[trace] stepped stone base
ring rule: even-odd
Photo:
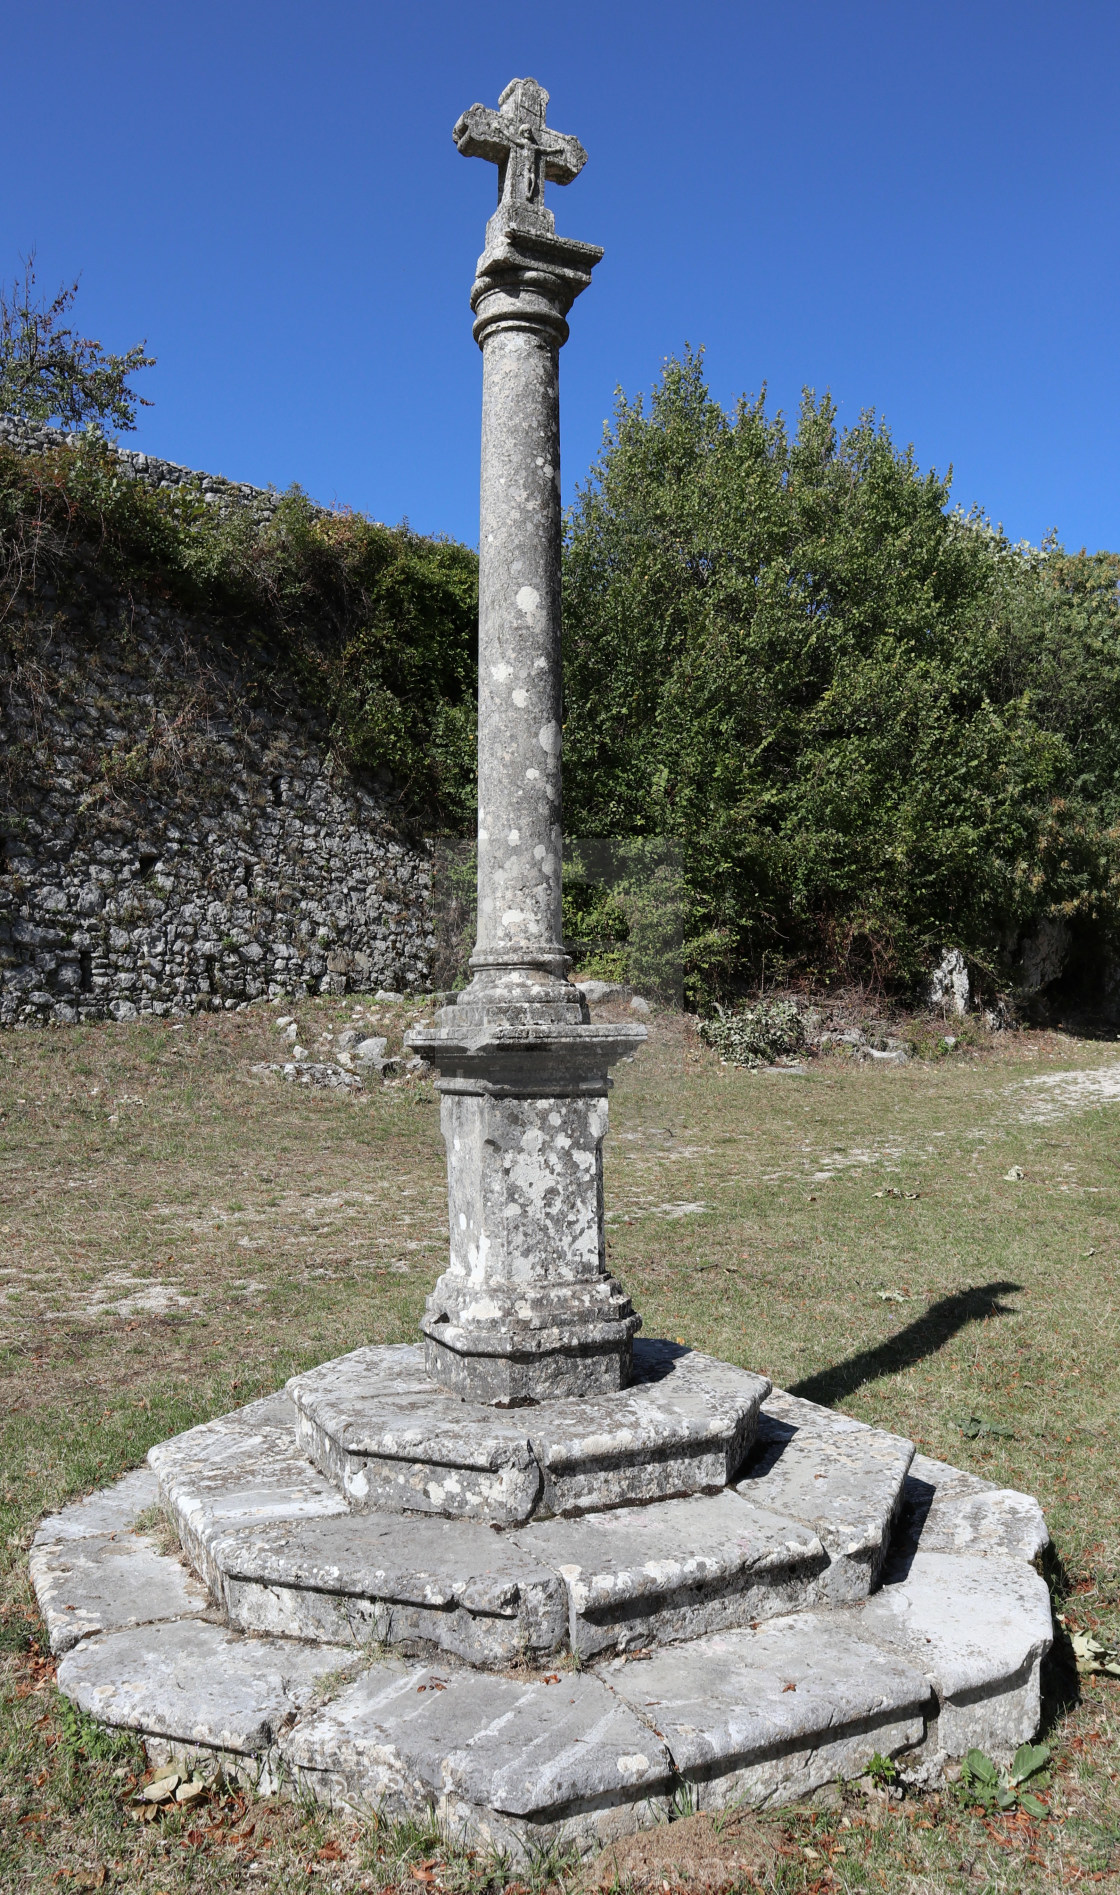
[[[646,1379],[616,1396],[495,1414],[428,1384],[420,1348],[358,1350],[260,1401],[152,1449],[150,1467],[42,1522],[32,1552],[32,1575],[59,1664],[59,1687],[93,1716],[142,1732],[155,1758],[210,1756],[264,1788],[295,1786],[331,1803],[401,1815],[433,1809],[449,1831],[523,1854],[554,1839],[589,1847],[665,1817],[683,1782],[699,1807],[784,1801],[861,1772],[877,1750],[921,1783],[975,1744],[1002,1760],[1038,1730],[1040,1665],[1052,1636],[1048,1591],[1032,1563],[1048,1542],[1038,1503],[915,1453],[911,1443],[774,1390],[763,1379],[669,1345],[643,1344]],[[141,1526],[159,1501],[177,1528],[184,1556],[171,1555]],[[377,1460],[379,1488],[352,1498],[346,1483]],[[440,1486],[473,1506],[436,1513]]]
[[[420,1345],[363,1348],[288,1382],[300,1448],[358,1509],[428,1512],[484,1520],[495,1525],[722,1489],[742,1467],[755,1435],[761,1402],[771,1390],[769,1380],[672,1343],[637,1341],[634,1345],[634,1378],[629,1387],[607,1394],[555,1399],[507,1411],[454,1394],[428,1375]]]

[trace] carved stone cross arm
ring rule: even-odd
[[[556,132],[546,126],[547,92],[531,79],[512,81],[502,93],[497,111],[476,103],[457,121],[452,134],[461,155],[481,157],[499,166],[499,208],[534,210],[551,223],[551,215],[544,210],[544,181],[567,185],[578,175],[588,156],[577,138]]]

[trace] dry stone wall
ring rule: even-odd
[[[183,489],[194,492],[224,515],[234,508],[249,515],[257,526],[265,525],[272,518],[283,496],[273,488],[264,489],[184,467],[114,443],[114,452],[122,473],[156,490],[170,491]],[[78,447],[83,436],[10,416],[0,416],[0,442],[17,453],[44,454],[60,447]]]
[[[265,995],[427,988],[433,937],[429,924],[430,868],[427,846],[395,823],[382,787],[353,779],[332,756],[325,730],[259,657],[245,663],[222,630],[170,606],[115,595],[92,570],[78,573],[62,597],[47,586],[31,599],[18,595],[0,630],[0,1025],[19,1026],[236,1008]]]

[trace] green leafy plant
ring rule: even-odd
[[[974,1414],[970,1413],[961,1417],[958,1424],[962,1436],[967,1439],[994,1438],[1015,1439],[1014,1430],[985,1420]]]
[[[1020,1807],[1029,1815],[1038,1818],[1049,1816],[1049,1809],[1035,1792],[1049,1785],[1050,1748],[1045,1744],[1033,1745],[1025,1742],[1016,1752],[1009,1771],[1001,1771],[985,1753],[975,1748],[969,1750],[963,1762],[959,1790],[963,1802],[979,1804],[984,1809],[1005,1811]],[[1032,1790],[1024,1786],[1033,1784]]]
[[[1120,1678],[1120,1643],[1110,1645],[1095,1635],[1083,1630],[1077,1630],[1070,1633],[1072,1647],[1078,1672],[1083,1675],[1101,1674]]]
[[[1014,982],[1024,940],[1048,917],[1069,927],[1071,965],[1101,968],[1120,932],[1120,557],[1012,545],[981,516],[952,510],[947,479],[921,469],[872,413],[841,430],[833,402],[806,391],[795,427],[746,396],[727,412],[708,392],[700,354],[669,360],[649,400],[620,397],[600,455],[568,518],[564,573],[565,816],[575,834],[679,838],[687,886],[685,957],[689,990],[699,1002],[731,996],[765,968],[777,984],[793,974],[920,989],[948,940],[963,948],[981,991]]]
[[[892,1760],[876,1752],[870,1760],[865,1773],[872,1781],[885,1787],[890,1787],[898,1781],[898,1771]]]
[[[795,1054],[804,1046],[804,1024],[795,1002],[781,999],[764,999],[738,1013],[727,1013],[717,1005],[715,1016],[701,1021],[698,1028],[699,1035],[725,1059],[732,1063],[753,1068],[772,1063],[774,1059]]]
[[[60,288],[53,298],[35,295],[36,278],[33,253],[23,264],[23,274],[10,285],[0,285],[0,412],[39,422],[56,420],[73,430],[93,421],[123,430],[134,430],[137,405],[151,406],[129,386],[130,376],[154,363],[142,341],[122,355],[106,353],[99,341],[81,336],[64,320],[77,296],[78,282]]]

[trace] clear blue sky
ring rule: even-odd
[[[79,310],[86,331],[121,349],[146,335],[159,367],[140,379],[152,399],[134,443],[178,461],[260,483],[298,480],[315,496],[476,542],[479,367],[466,300],[495,188],[494,167],[456,155],[450,126],[475,99],[492,104],[510,76],[533,75],[552,92],[552,122],[582,139],[591,161],[572,187],[549,191],[562,233],[605,246],[606,257],[576,309],[562,373],[565,492],[587,473],[619,383],[631,393],[655,380],[663,357],[688,342],[705,345],[712,389],[725,402],[766,382],[772,404],[794,410],[802,384],[831,389],[845,420],[871,405],[926,466],[954,467],[954,498],[981,504],[1018,539],[1056,528],[1068,545],[1120,549],[1117,161],[1120,144],[1120,7],[1112,0],[596,0],[547,6],[488,1],[194,0],[190,7],[62,0],[30,8],[6,3],[0,105],[4,152],[0,276],[34,245],[44,287],[81,271]]]

